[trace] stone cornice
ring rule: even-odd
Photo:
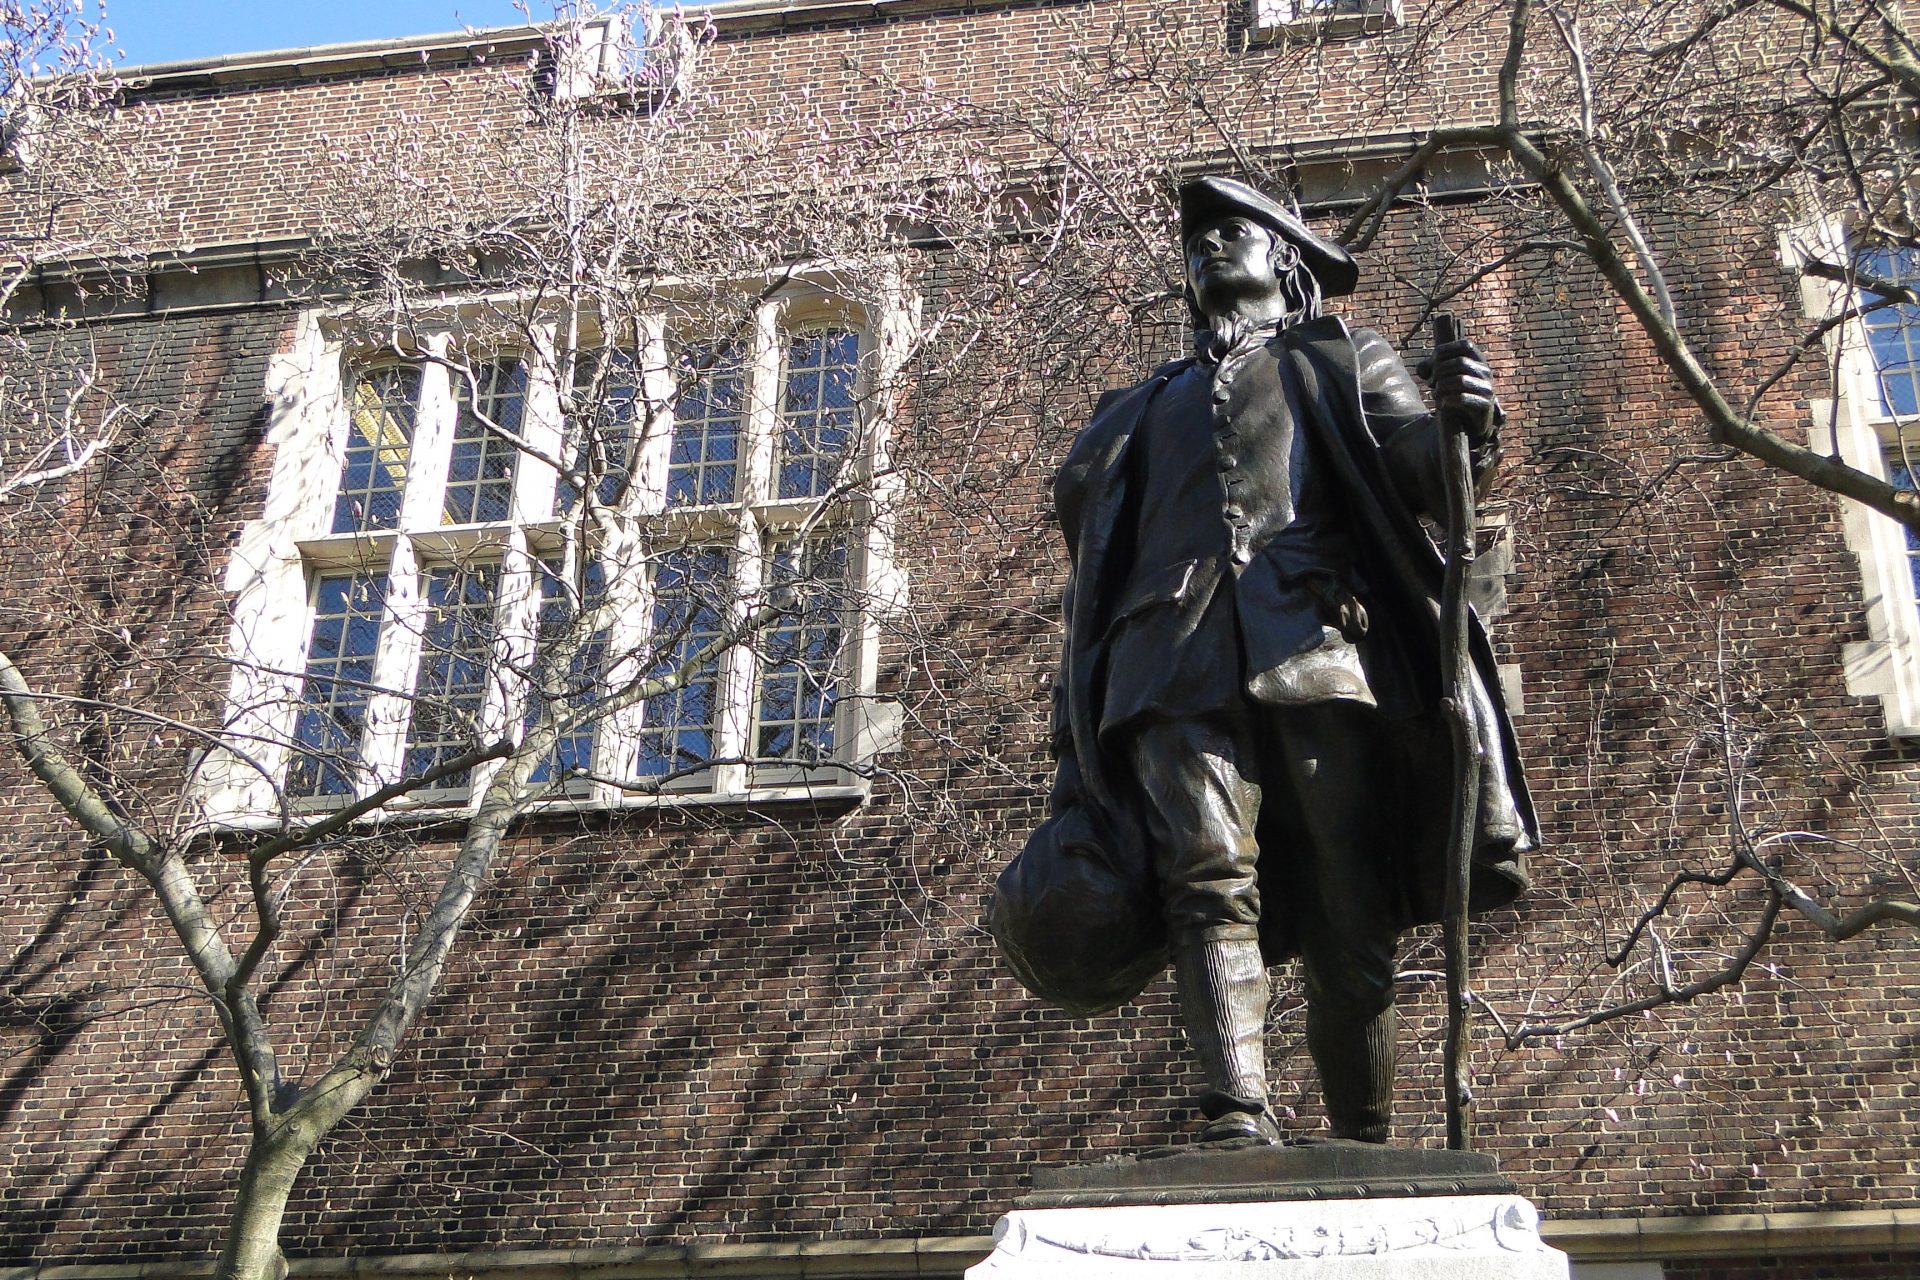
[[[1859,1253],[1904,1250],[1920,1251],[1920,1208],[1763,1213],[1543,1220],[1542,1238],[1579,1261],[1609,1261]]]
[[[49,313],[85,321],[185,315],[197,312],[289,305],[303,299],[283,281],[289,270],[317,248],[313,237],[297,235],[250,241],[214,242],[137,257],[44,263],[29,277],[26,305],[16,310],[13,323],[30,326]],[[1301,208],[1309,216],[1329,215],[1354,207],[1371,194],[1425,139],[1411,130],[1357,136],[1296,138],[1267,149],[1268,159],[1289,176]],[[1440,152],[1429,164],[1418,192],[1428,202],[1473,199],[1507,183],[1493,175],[1487,153],[1470,147]],[[1181,171],[1210,172],[1224,168],[1222,158],[1199,157]],[[912,242],[923,248],[938,248],[938,235]],[[1041,170],[1034,181],[1044,185],[1048,175]]]

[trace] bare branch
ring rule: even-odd
[[[277,1068],[265,1025],[251,996],[230,999],[236,966],[194,878],[176,849],[161,845],[99,793],[53,742],[31,689],[9,656],[0,652],[0,700],[11,723],[14,746],[32,772],[66,813],[123,865],[142,877],[151,887],[207,991],[214,997],[240,1070],[257,1125],[271,1113]]]
[[[444,779],[462,775],[478,764],[505,757],[513,747],[508,740],[478,746],[447,759],[426,770],[385,784],[314,822],[277,836],[247,851],[247,861],[258,869],[288,851],[307,848],[325,841],[349,829],[354,823],[397,799],[428,789]]]
[[[1575,73],[1580,105],[1580,140],[1587,167],[1599,184],[1611,212],[1635,253],[1643,275],[1651,287],[1659,313],[1668,326],[1677,328],[1679,322],[1664,274],[1654,253],[1623,195],[1613,172],[1597,145],[1592,88],[1586,54],[1581,42],[1576,21],[1561,14],[1556,6],[1547,10],[1562,38]]]
[[[1649,295],[1611,244],[1607,230],[1562,171],[1517,130],[1508,134],[1508,149],[1531,176],[1546,190],[1580,237],[1588,255],[1637,317],[1662,359],[1707,418],[1713,438],[1788,473],[1885,514],[1920,532],[1920,496],[1832,457],[1801,446],[1741,416],[1728,404],[1716,382],[1700,365],[1683,335],[1663,317],[1656,299]]]
[[[1699,979],[1676,987],[1664,979],[1656,991],[1646,996],[1610,1005],[1560,1022],[1525,1022],[1504,1031],[1506,1047],[1516,1049],[1530,1040],[1557,1037],[1672,1004],[1689,1002],[1739,983],[1773,937],[1782,903],[1780,896],[1769,888],[1760,917],[1738,951],[1720,968]]]
[[[42,459],[59,445],[66,445],[67,457],[60,463],[20,472],[0,482],[0,500],[17,492],[61,480],[85,470],[110,443],[109,438],[101,437],[89,441],[77,451],[71,448],[71,441],[50,442],[41,455]]]

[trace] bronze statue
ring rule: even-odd
[[[1002,877],[988,919],[1011,965],[1030,989],[1082,1013],[1128,1000],[1172,958],[1187,1037],[1205,1073],[1202,1141],[1275,1143],[1263,1055],[1269,965],[1299,956],[1307,1000],[1307,1037],[1335,1136],[1379,1143],[1388,1139],[1396,1051],[1392,985],[1398,932],[1440,917],[1452,750],[1439,718],[1441,557],[1419,520],[1446,512],[1436,437],[1442,417],[1466,428],[1481,491],[1494,466],[1502,417],[1485,360],[1469,342],[1442,345],[1427,370],[1439,409],[1429,411],[1414,380],[1382,336],[1321,314],[1321,300],[1353,291],[1355,261],[1272,199],[1237,181],[1208,176],[1182,186],[1179,211],[1197,353],[1103,398],[1056,478],[1054,499],[1072,563],[1052,736],[1058,766],[1050,817]],[[1476,622],[1470,634],[1482,766],[1470,904],[1481,911],[1509,902],[1525,884],[1521,856],[1538,838],[1485,636]]]

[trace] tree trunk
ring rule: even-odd
[[[278,1237],[289,1197],[313,1145],[310,1141],[281,1134],[271,1138],[255,1138],[240,1179],[224,1245],[215,1270],[215,1280],[282,1280],[287,1274],[287,1263],[279,1247]]]

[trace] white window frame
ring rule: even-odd
[[[517,460],[511,517],[498,524],[440,527],[439,512],[455,415],[444,357],[458,332],[457,317],[427,343],[401,531],[335,534],[331,529],[349,423],[347,397],[358,371],[377,359],[353,350],[327,312],[301,313],[287,350],[269,362],[269,441],[276,449],[264,510],[242,531],[225,575],[233,606],[226,750],[211,751],[196,772],[196,787],[210,824],[250,827],[279,821],[304,677],[316,584],[327,570],[391,571],[356,796],[399,778],[405,760],[410,686],[419,667],[424,567],[478,554],[499,563],[495,676],[488,681],[482,723],[504,733],[527,713],[525,683],[506,674],[530,661],[543,598],[537,564],[558,538],[557,473],[527,453]],[[558,783],[541,807],[612,807],[666,803],[763,803],[784,798],[863,797],[872,759],[898,744],[899,707],[876,694],[882,624],[906,599],[893,556],[890,515],[898,485],[887,464],[887,434],[917,307],[904,288],[856,305],[831,293],[832,271],[798,272],[759,309],[754,326],[736,502],[663,509],[672,427],[653,432],[631,464],[635,482],[652,495],[643,522],[689,546],[725,542],[734,547],[734,609],[744,610],[757,592],[760,547],[814,504],[751,489],[768,477],[781,405],[783,355],[789,335],[830,325],[858,335],[855,454],[863,483],[820,529],[842,531],[849,549],[830,762],[816,766],[757,765],[729,758],[747,753],[758,711],[757,637],[728,649],[722,660],[713,768],[657,790],[629,774],[639,742],[641,706],[628,707],[597,727],[592,772],[610,778]],[[556,362],[531,360],[522,431],[534,449],[559,458],[563,447],[559,391],[539,373]],[[636,573],[608,583],[617,603],[613,653],[632,651],[633,632],[653,616],[651,585]],[[468,786],[416,794],[387,806],[387,812],[468,810],[499,765],[477,768]],[[652,324],[641,359],[643,395],[670,398],[665,320]],[[295,810],[335,808],[353,795],[289,802]]]
[[[1920,604],[1903,526],[1857,503],[1841,501],[1839,507],[1845,541],[1858,559],[1869,639],[1843,645],[1842,657],[1849,694],[1879,699],[1892,737],[1920,738]],[[1920,447],[1920,418],[1902,422],[1884,412],[1878,371],[1863,323],[1857,317],[1833,328],[1826,347],[1835,375],[1834,396],[1809,400],[1808,443],[1814,450],[1831,455],[1868,474],[1890,479],[1888,449],[1902,429]],[[1846,285],[1805,272],[1807,262],[1847,263],[1858,250],[1842,221],[1832,220],[1787,230],[1781,237],[1782,261],[1801,279],[1803,311],[1812,322],[1834,315],[1853,300]]]
[[[1370,34],[1398,28],[1402,21],[1401,0],[1249,0],[1251,31],[1253,40],[1310,39]]]

